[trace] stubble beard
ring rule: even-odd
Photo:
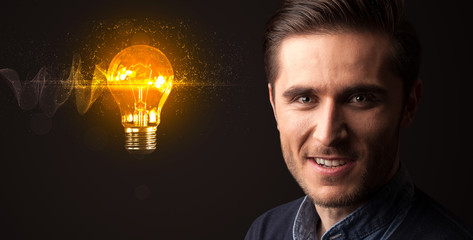
[[[392,168],[397,156],[397,137],[393,137],[389,142],[395,144],[380,144],[372,149],[376,149],[368,164],[363,168],[355,186],[353,190],[349,192],[344,192],[330,198],[326,198],[325,196],[320,196],[311,190],[307,181],[299,171],[297,161],[311,161],[298,159],[291,153],[289,146],[285,146],[281,143],[282,152],[288,168],[294,178],[298,183],[306,195],[312,200],[315,205],[326,208],[342,208],[358,206],[367,201],[373,193],[381,187],[385,182],[380,179],[386,178]],[[323,182],[332,183],[336,183],[337,179],[332,177],[324,176],[322,179]],[[377,162],[375,159],[381,160]]]
[[[320,196],[310,190],[310,188],[299,172],[296,161],[291,154],[286,153],[287,151],[282,146],[284,157],[286,161],[287,166],[290,172],[296,181],[304,192],[312,201],[316,205],[326,208],[339,208],[357,205],[365,199],[369,192],[366,186],[367,172],[365,168],[361,176],[361,184],[357,185],[354,191],[338,195],[335,197],[327,199],[322,196]],[[336,182],[336,179],[327,176],[322,179],[322,181],[327,182]]]

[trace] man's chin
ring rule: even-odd
[[[314,199],[312,198],[313,203],[317,206],[325,208],[343,208],[352,207],[356,206],[361,205],[362,201],[356,200],[357,201],[350,199],[346,198],[340,199],[328,199],[330,200],[324,199]]]
[[[315,205],[326,208],[342,208],[359,206],[365,201],[366,197],[363,190],[359,189],[353,189],[349,190],[343,189],[336,189],[338,190],[331,189],[331,191],[311,191],[309,194],[306,190],[306,193],[311,199]]]

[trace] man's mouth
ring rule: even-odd
[[[325,168],[336,168],[344,165],[348,162],[345,160],[339,159],[335,160],[331,160],[319,158],[313,158],[314,161],[319,165]]]

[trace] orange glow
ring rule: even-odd
[[[172,67],[164,54],[156,48],[144,45],[136,45],[125,49],[116,55],[112,61],[108,70],[108,78],[107,85],[119,106],[122,117],[122,122],[125,127],[139,126],[158,125],[159,115],[162,107],[172,87],[172,82],[174,77]]]
[[[118,53],[111,62],[107,74],[107,85],[119,107],[121,114],[122,124],[125,128],[125,132],[131,133],[138,132],[136,133],[154,131],[160,122],[160,116],[161,110],[172,88],[172,82],[174,78],[172,66],[164,54],[157,49],[146,45],[136,45],[127,48]]]

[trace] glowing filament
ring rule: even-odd
[[[152,123],[156,123],[157,121],[157,114],[155,110],[151,110],[149,114],[149,122]]]
[[[163,76],[159,76],[156,81],[155,84],[156,88],[159,88],[157,89],[161,88],[161,87],[165,82],[165,80]]]

